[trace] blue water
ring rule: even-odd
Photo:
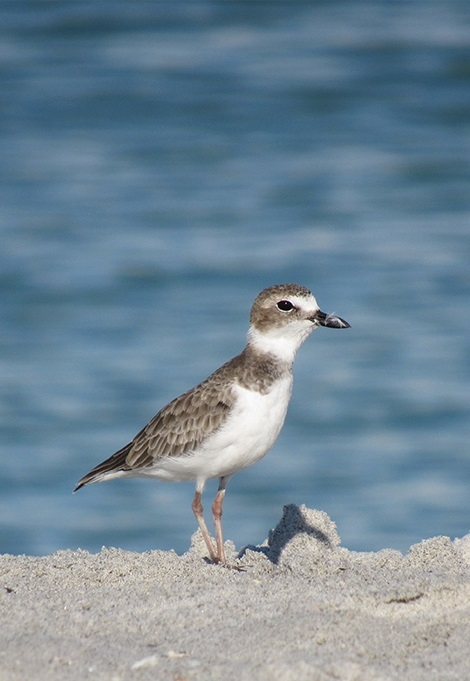
[[[470,531],[470,111],[469,8],[468,0],[298,3],[142,2],[3,2],[0,7],[0,391],[0,551],[43,555],[62,548],[97,550],[110,545],[140,551],[157,548],[185,551],[196,525],[191,510],[193,485],[121,480],[70,492],[81,475],[126,443],[164,403],[199,381],[244,346],[250,302],[264,286],[292,280],[312,288],[323,309],[350,321],[350,331],[319,330],[301,349],[296,363],[294,392],[286,424],[275,447],[261,463],[231,479],[225,504],[225,534],[239,546],[262,541],[281,516],[283,504],[298,503],[325,510],[336,522],[345,547],[361,550],[399,549],[436,534],[461,536]],[[206,492],[207,509],[216,487],[212,482]]]

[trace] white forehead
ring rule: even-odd
[[[260,307],[264,309],[276,309],[277,304],[281,301],[290,301],[294,307],[301,311],[310,312],[317,310],[319,306],[315,297],[310,293],[301,294],[294,292],[290,294],[286,290],[281,293],[276,293],[264,300]]]
[[[314,310],[319,308],[317,301],[313,294],[303,295],[294,294],[285,296],[280,300],[289,300],[296,308],[306,310]],[[280,301],[277,299],[276,303]]]
[[[318,303],[312,293],[306,289],[297,286],[289,287],[285,285],[265,290],[258,296],[253,305],[250,317],[251,323],[263,325],[263,326],[270,325],[286,324],[292,315],[287,314],[283,311],[282,306],[278,307],[280,301],[289,301],[297,310],[306,314],[314,312],[319,309]]]

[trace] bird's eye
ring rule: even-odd
[[[286,311],[286,312],[291,310],[294,309],[294,305],[288,300],[282,300],[277,303],[277,305],[278,309],[282,311]]]

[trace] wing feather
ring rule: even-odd
[[[80,480],[75,491],[88,483],[105,479],[109,475],[119,472],[130,472],[136,469],[144,469],[153,465],[161,458],[183,456],[193,451],[208,437],[223,425],[234,403],[235,395],[226,379],[226,370],[239,358],[234,358],[203,382],[175,399],[159,411],[152,419],[135,437],[131,442],[98,465]]]
[[[223,424],[231,408],[233,401],[232,392],[227,390],[225,395],[221,395],[220,390],[208,389],[204,383],[175,399],[159,412],[133,440],[132,447],[126,456],[125,463],[130,469],[150,466],[159,459],[166,457],[181,456],[193,451],[209,436]]]

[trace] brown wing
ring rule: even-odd
[[[224,380],[227,368],[235,360],[231,360],[202,383],[175,399],[162,409],[155,416],[135,437],[131,442],[96,467],[80,480],[75,491],[87,483],[106,478],[106,474],[121,471],[131,471],[135,469],[150,467],[159,459],[170,456],[180,456],[192,451],[223,424],[231,408],[235,398],[231,389]]]
[[[130,469],[150,466],[159,459],[170,456],[180,456],[192,451],[210,435],[221,426],[225,420],[233,402],[233,397],[231,391],[227,389],[223,395],[215,384],[208,385],[206,381],[188,392],[178,397],[161,410],[135,438],[125,460],[126,464]]]

